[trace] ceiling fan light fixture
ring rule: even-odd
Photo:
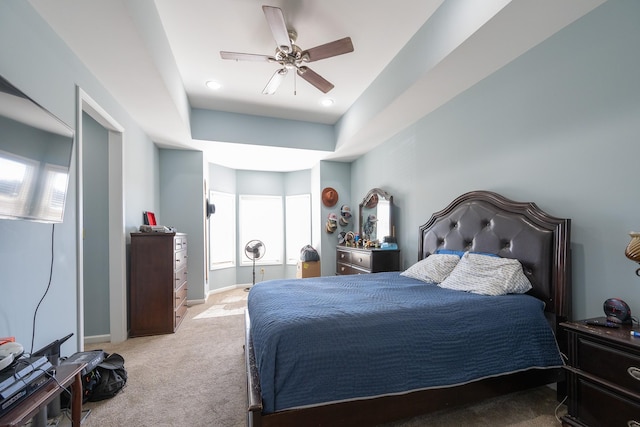
[[[276,70],[272,77],[263,90],[263,94],[271,95],[275,93],[284,78],[288,74],[288,70],[286,67],[281,69]]]
[[[329,107],[333,105],[335,102],[333,99],[329,98],[325,98],[320,101],[321,105],[325,107]]]
[[[222,86],[219,82],[211,80],[205,83],[208,88],[212,90],[219,90]]]
[[[325,94],[334,88],[333,84],[312,70],[302,64],[353,52],[354,48],[350,36],[304,50],[296,45],[297,34],[295,30],[288,28],[282,10],[277,7],[263,5],[262,8],[276,44],[275,56],[271,56],[236,52],[220,51],[221,58],[227,60],[237,60],[264,62],[278,62],[283,69],[277,71],[263,90],[263,94],[274,94],[285,75],[288,69],[295,69],[299,76]]]

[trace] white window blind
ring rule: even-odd
[[[216,209],[214,214],[209,217],[210,225],[209,261],[211,270],[231,267],[235,266],[236,242],[236,213],[235,194],[210,191],[209,201],[215,205]]]
[[[284,253],[283,201],[281,196],[243,195],[239,195],[239,249],[240,265],[251,265],[253,261],[245,255],[244,248],[249,241],[256,240],[262,241],[266,250],[264,256],[255,262],[258,264],[282,264]]]

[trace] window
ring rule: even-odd
[[[56,218],[61,218],[64,208],[65,194],[68,178],[68,169],[64,167],[47,164],[44,169],[44,179],[42,191],[43,195],[39,203],[38,210],[38,216],[44,218],[52,220],[56,220]]]
[[[5,212],[12,216],[29,216],[30,204],[34,190],[38,163],[32,160],[2,151],[0,151],[0,211]]]
[[[284,231],[283,226],[283,209],[281,196],[239,195],[239,249],[240,265],[250,265],[254,262],[244,254],[245,245],[252,240],[259,240],[263,242],[266,250],[262,259],[256,260],[256,264],[282,264],[284,251],[283,242]]]
[[[226,193],[211,191],[209,198],[210,202],[216,206],[216,212],[209,217],[210,225],[210,269],[212,270],[231,267],[235,266],[236,242],[235,244],[236,232],[236,218],[235,195]]]
[[[309,193],[304,195],[286,196],[286,259],[287,264],[296,264],[300,258],[300,250],[305,246],[311,244],[311,201]]]

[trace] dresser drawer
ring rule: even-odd
[[[184,319],[186,315],[187,310],[187,306],[186,304],[182,304],[181,306],[177,308],[175,312],[174,323],[174,329],[178,329],[177,328]]]
[[[174,245],[175,243],[174,249],[177,251],[182,250],[186,250],[187,248],[187,237],[185,236],[176,236],[174,240]]]
[[[346,275],[363,274],[367,274],[371,272],[367,269],[364,269],[354,265],[348,265],[339,263],[337,264],[336,273],[338,275]]]
[[[585,378],[578,378],[577,396],[578,400],[575,416],[583,423],[591,427],[628,426],[636,426],[640,425],[640,403],[615,392]]]
[[[582,336],[578,336],[578,344],[577,359],[575,365],[576,368],[588,373],[596,375],[603,380],[611,382],[632,392],[640,393],[640,356],[637,355],[618,347],[611,343],[604,343]]]
[[[187,268],[183,268],[178,271],[174,271],[174,288],[177,289],[184,284],[187,280]]]
[[[336,274],[339,275],[345,275],[356,274],[353,270],[352,266],[348,264],[345,264],[338,262],[336,268]]]
[[[174,309],[176,309],[181,305],[185,303],[186,303],[187,291],[187,287],[186,283],[174,292]]]
[[[342,250],[337,250],[336,257],[336,259],[338,263],[349,264],[351,263],[351,252],[346,251]]]
[[[186,250],[182,250],[175,253],[175,269],[176,271],[186,267],[187,265],[187,252]]]
[[[358,266],[370,270],[371,268],[371,253],[359,252],[356,251],[351,254],[351,262],[354,266]]]

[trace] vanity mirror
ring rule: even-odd
[[[378,188],[370,190],[359,205],[359,233],[362,238],[368,240],[383,242],[386,236],[395,236],[395,232],[393,220],[393,197],[388,193]]]

